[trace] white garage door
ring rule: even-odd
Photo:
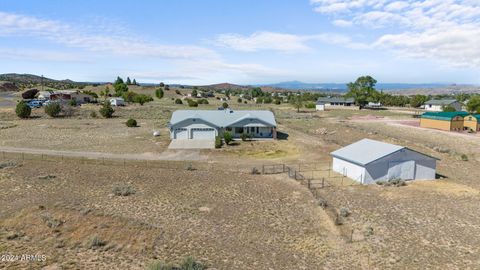
[[[188,130],[185,128],[179,128],[175,129],[175,137],[173,138],[178,139],[188,139]]]
[[[192,131],[192,139],[200,139],[204,140],[215,139],[215,130],[212,128],[193,128]]]
[[[414,179],[415,171],[415,161],[405,161],[401,162],[390,162],[389,165],[388,175],[388,179],[395,179],[410,180]]]

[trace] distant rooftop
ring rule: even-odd
[[[454,99],[443,99],[439,100],[430,100],[424,103],[427,105],[449,105],[458,101]]]
[[[334,97],[322,97],[317,100],[317,104],[334,103],[353,103],[356,101],[352,98]]]

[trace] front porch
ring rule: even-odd
[[[257,125],[259,126],[250,126],[244,127],[246,126],[229,127],[225,128],[225,130],[231,132],[234,139],[240,139],[242,136],[242,134],[246,134],[249,138],[256,139],[276,139],[277,137],[276,127],[269,127],[261,126]]]

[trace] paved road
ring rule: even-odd
[[[63,156],[70,157],[95,158],[121,159],[134,160],[174,160],[179,161],[183,160],[190,161],[201,160],[205,160],[206,156],[201,155],[199,150],[168,150],[161,153],[152,153],[130,154],[119,154],[111,153],[91,152],[71,151],[57,150],[44,149],[28,148],[20,148],[4,146],[0,146],[0,152],[16,153],[20,153],[40,155],[42,154],[46,155]]]

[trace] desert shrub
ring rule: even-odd
[[[281,103],[281,101],[277,99],[274,101],[275,106],[276,105],[280,105]]]
[[[228,103],[224,102],[222,105],[222,107],[226,109],[227,108],[229,107]]]
[[[69,105],[72,106],[77,106],[77,101],[75,99],[71,99],[69,102]]]
[[[145,103],[153,101],[153,98],[150,96],[143,94],[136,94],[133,99],[134,102],[139,104],[142,105]]]
[[[112,190],[113,194],[117,196],[127,196],[135,194],[136,192],[134,188],[130,186],[124,185],[118,185],[120,186],[115,186]]]
[[[24,119],[30,117],[31,113],[31,109],[27,104],[26,102],[22,101],[20,101],[16,106],[16,107],[15,111],[17,116]]]
[[[179,95],[182,93],[177,89],[176,91],[175,89],[175,93]],[[167,91],[167,88],[166,89]]]
[[[170,264],[167,264],[163,262],[158,261],[154,261],[156,262],[153,262],[146,267],[146,270],[178,270],[178,268]]]
[[[316,104],[312,102],[305,104],[305,107],[311,109],[312,109],[316,108]]]
[[[221,148],[222,144],[222,141],[220,136],[216,136],[215,139],[215,148]]]
[[[114,111],[114,110],[111,105],[110,102],[106,101],[106,103],[105,101],[99,111],[101,115],[105,118],[112,118]]]
[[[255,175],[260,174],[260,172],[256,167],[252,168],[251,173],[251,174]]]
[[[49,103],[46,107],[45,105],[45,113],[51,117],[57,117],[61,111],[62,109],[59,103],[55,102],[51,102],[53,103]]]
[[[368,226],[365,234],[367,236],[372,236],[374,234],[374,230],[373,227],[369,226],[369,228]]]
[[[39,91],[36,89],[31,89],[29,90],[28,90],[22,93],[21,95],[23,99],[34,99],[36,95]]]
[[[350,216],[351,213],[350,212],[348,208],[342,207],[340,210],[339,215],[342,217],[346,217]]]
[[[242,103],[242,99],[240,98],[238,98],[237,101],[238,103]]]
[[[48,227],[53,229],[57,228],[63,224],[64,222],[64,221],[57,219],[50,215],[51,214],[46,213],[41,216],[42,220]]]
[[[69,117],[73,116],[75,111],[73,106],[68,105],[67,106],[63,106],[61,110],[64,116]]]
[[[455,112],[456,110],[453,106],[449,105],[445,106],[442,108],[443,112]]]
[[[248,104],[248,103],[245,99],[244,104]]]
[[[328,203],[325,199],[321,199],[318,201],[318,205],[324,209],[328,207]]]
[[[200,104],[209,104],[208,100],[206,99],[200,99],[200,101],[199,99],[197,103]]]
[[[187,99],[188,106],[191,107],[198,107],[198,103],[196,101],[189,99]]]
[[[201,270],[208,269],[204,265],[196,261],[191,257],[188,257],[184,259],[181,264],[180,267],[181,270]]]
[[[137,121],[134,119],[131,118],[126,121],[126,126],[129,127],[137,127]]]
[[[137,95],[137,93],[130,91],[123,93],[122,98],[127,102],[134,102],[134,100]]]
[[[105,246],[107,242],[101,239],[96,235],[94,235],[89,238],[86,244],[87,248],[90,249],[94,249]]]
[[[225,132],[224,132],[223,136],[224,140],[227,145],[232,141],[233,137],[232,133],[228,131],[227,131]]]
[[[18,164],[14,161],[6,161],[8,162],[4,162],[0,163],[0,169],[11,168],[18,166],[16,165]]]
[[[343,220],[340,215],[337,214],[335,219],[334,224],[338,226],[343,225],[344,221],[343,223]]]
[[[164,94],[164,91],[160,88],[159,88],[155,90],[155,96],[159,99],[163,98]]]
[[[97,118],[97,113],[94,111],[93,110],[90,114],[90,117],[93,118]]]
[[[185,170],[190,171],[194,171],[195,169],[192,164],[188,164],[185,168]]]
[[[392,186],[397,187],[406,186],[407,184],[404,180],[397,178],[393,178],[384,183],[385,186]]]
[[[178,98],[175,100],[175,104],[183,104],[182,100]]]
[[[461,160],[464,161],[468,161],[469,160],[467,155],[466,154],[462,154],[461,156]]]

